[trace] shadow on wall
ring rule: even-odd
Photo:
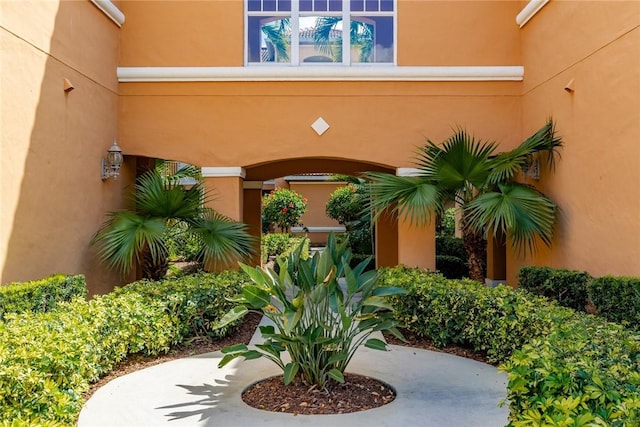
[[[123,203],[124,187],[133,181],[131,159],[126,162],[120,179],[102,182],[100,161],[117,135],[117,80],[115,72],[118,58],[118,27],[90,2],[62,2],[3,3],[3,26],[9,31],[2,31],[1,37],[9,60],[3,63],[3,119],[2,226],[0,283],[35,279],[55,273],[86,274],[91,294],[107,292],[122,280],[98,264],[94,249],[89,247],[90,240],[102,222],[107,211],[119,208]]]

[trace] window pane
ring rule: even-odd
[[[327,5],[327,0],[314,0],[314,11],[326,11],[328,10]]]
[[[394,9],[394,4],[393,0],[381,0],[380,3],[380,10],[383,11],[393,11]]]
[[[248,19],[248,61],[254,63],[285,63],[290,61],[290,54],[291,42],[289,22],[289,18],[285,19],[278,17],[250,16]]]
[[[263,11],[276,11],[276,0],[264,0],[263,3]]]
[[[300,11],[312,11],[313,9],[312,0],[300,0]]]
[[[302,18],[301,19],[299,38],[299,52],[300,62],[308,63],[313,62],[342,62],[342,17],[330,16],[315,16]]]
[[[342,0],[329,0],[329,11],[342,11]]]
[[[351,11],[364,11],[364,0],[351,0]]]
[[[352,18],[351,59],[352,63],[392,63],[394,60],[394,44],[393,17],[387,17],[373,16],[367,17],[360,16]]]
[[[261,9],[261,1],[259,0],[248,0],[248,11],[260,11]]]
[[[291,0],[279,0],[278,5],[278,10],[281,11],[291,11]]]
[[[365,7],[366,11],[379,11],[379,9],[378,0],[366,0],[365,3]]]

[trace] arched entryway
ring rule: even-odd
[[[261,235],[261,199],[264,182],[284,176],[314,173],[341,174],[357,176],[368,171],[378,171],[397,174],[396,168],[388,165],[377,164],[342,158],[328,158],[306,157],[280,160],[253,165],[234,167],[203,167],[202,172],[206,187],[212,189],[216,197],[211,202],[211,207],[232,218],[247,223],[252,234],[258,237]],[[376,237],[375,246],[377,267],[401,264],[435,269],[435,225],[431,224],[425,227],[419,227],[388,216],[383,216],[376,224]],[[253,262],[260,262],[257,255]]]

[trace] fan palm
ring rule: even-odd
[[[163,173],[161,168],[148,171],[139,177],[134,188],[133,199],[136,211],[127,210],[110,212],[107,219],[93,238],[92,244],[97,244],[99,257],[110,267],[126,274],[132,269],[136,261],[141,265],[142,276],[156,281],[165,276],[168,268],[168,253],[166,245],[167,230],[179,223],[186,224],[184,232],[193,235],[200,244],[200,250],[197,257],[201,261],[224,265],[239,259],[248,257],[252,252],[253,239],[247,231],[245,224],[235,222],[204,206],[207,200],[207,194],[204,190],[204,184],[197,179],[189,188],[180,184],[180,178],[194,175],[194,170],[182,169],[174,174]]]
[[[551,118],[543,127],[513,150],[495,155],[497,143],[478,141],[460,128],[440,146],[427,139],[426,145],[420,149],[417,160],[419,174],[414,177],[401,177],[389,174],[370,172],[367,177],[371,180],[372,206],[378,216],[383,210],[388,209],[414,223],[423,224],[442,213],[446,202],[454,201],[462,212],[461,227],[464,245],[469,255],[468,261],[470,277],[476,280],[484,280],[483,263],[486,246],[483,239],[490,229],[494,235],[501,233],[508,238],[516,250],[526,253],[536,251],[538,239],[550,246],[556,214],[556,204],[532,186],[515,181],[519,172],[532,162],[532,158],[545,159],[552,168],[555,156],[563,141],[556,134]]]

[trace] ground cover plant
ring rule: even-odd
[[[392,297],[396,315],[414,333],[431,338],[437,345],[461,344],[486,352],[489,360],[500,364],[500,369],[508,373],[507,400],[510,409],[509,426],[613,426],[628,427],[640,425],[640,334],[595,316],[580,313],[523,290],[514,290],[505,286],[490,288],[469,280],[447,280],[441,276],[414,269],[398,268],[384,270],[382,276],[383,286],[395,286],[404,288],[409,292],[401,297]]]
[[[166,352],[172,346],[196,336],[220,336],[229,332],[233,325],[214,330],[210,327],[234,304],[225,298],[238,293],[242,284],[249,279],[240,272],[233,271],[216,274],[202,274],[155,282],[145,281],[134,283],[107,295],[95,297],[89,301],[79,298],[44,313],[8,313],[0,324],[0,425],[14,426],[49,425],[70,425],[75,423],[83,403],[82,396],[93,382],[110,371],[118,363],[131,354],[155,355]]]
[[[362,262],[352,270],[349,266],[351,254],[346,243],[336,244],[334,235],[330,233],[325,250],[306,260],[301,257],[302,245],[286,259],[280,259],[280,274],[269,268],[242,266],[243,270],[250,276],[253,284],[244,286],[237,300],[240,304],[228,313],[220,322],[220,326],[225,326],[227,322],[234,321],[248,313],[250,309],[260,311],[275,324],[260,327],[260,331],[266,342],[250,350],[244,343],[221,350],[225,355],[218,366],[223,367],[237,357],[243,357],[248,360],[263,357],[273,362],[283,370],[285,384],[290,384],[297,376],[309,385],[314,385],[321,389],[325,388],[330,381],[344,382],[344,371],[358,347],[362,345],[375,349],[386,349],[386,342],[369,336],[376,331],[387,331],[400,337],[391,309],[385,297],[405,292],[399,288],[379,286],[377,271],[364,272],[368,260]],[[281,358],[284,351],[290,355],[291,361],[287,363]],[[340,284],[344,280],[344,289]]]

